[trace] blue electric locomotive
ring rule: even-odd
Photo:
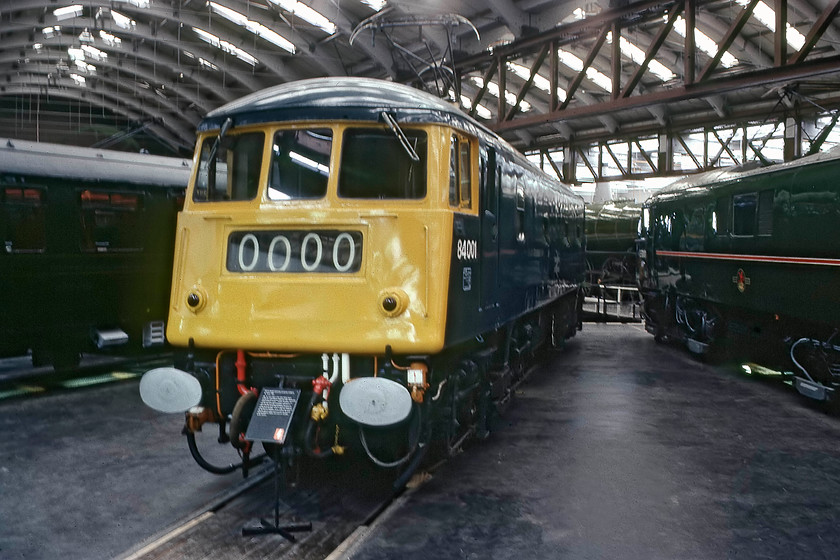
[[[567,187],[544,174],[495,134],[447,102],[407,86],[362,78],[324,78],[286,84],[258,92],[210,113],[200,125],[194,174],[178,227],[167,339],[183,349],[176,367],[147,373],[140,388],[147,403],[163,411],[187,411],[186,432],[196,461],[213,472],[230,472],[206,462],[195,444],[195,433],[207,422],[218,424],[221,438],[247,454],[251,443],[246,435],[258,397],[288,390],[297,404],[289,426],[273,432],[289,454],[323,457],[356,448],[382,467],[415,464],[434,440],[451,449],[467,436],[485,430],[488,407],[506,400],[531,357],[542,348],[560,344],[578,329],[579,288],[584,275],[584,202]]]

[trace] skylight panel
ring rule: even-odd
[[[83,5],[74,5],[53,9],[53,15],[60,21],[81,16],[83,12]]]
[[[110,13],[113,20],[115,24],[122,29],[133,30],[136,26],[136,21],[114,10],[111,10]]]
[[[113,0],[114,2],[118,2],[127,3],[142,9],[146,9],[150,8],[150,0]]]
[[[522,79],[527,80],[530,76],[530,70],[524,66],[514,63],[507,63],[507,68]],[[550,93],[550,81],[546,78],[538,74],[534,76],[533,83],[535,87],[547,93]],[[567,92],[561,88],[557,88],[557,92],[558,98],[564,102],[567,96]]]
[[[612,92],[612,82],[610,78],[592,67],[586,68],[586,75],[588,79],[603,89],[608,92]],[[558,56],[560,61],[573,70],[580,72],[583,68],[583,61],[574,54],[563,49],[558,49]]]
[[[586,71],[587,78],[607,92],[612,92],[612,81],[609,77],[593,68],[589,67]]]
[[[118,37],[107,32],[101,29],[99,32],[100,39],[102,39],[105,44],[112,47],[116,47],[121,46],[121,39]]]
[[[623,36],[620,39],[620,48],[621,52],[635,63],[641,65],[644,61],[646,56],[643,50]],[[665,82],[675,78],[676,76],[672,71],[653,58],[648,64],[647,69],[662,81]],[[612,32],[608,32],[607,40],[612,44]]]
[[[221,39],[215,35],[201,29],[192,26],[193,31],[198,35],[200,39],[229,54],[233,55],[242,60],[254,66],[259,62],[256,58],[245,51],[228,42]]]
[[[710,57],[715,57],[719,49],[717,43],[699,29],[695,28],[694,36],[696,46]],[[731,68],[739,63],[738,59],[726,51],[721,58],[721,64],[726,68]],[[686,27],[685,20],[679,15],[674,23],[674,31],[678,33],[681,37],[686,37]]]
[[[219,67],[203,58],[199,57],[198,61],[201,67],[209,69],[215,71],[220,71]]]
[[[71,61],[81,60],[84,61],[85,59],[85,55],[84,51],[80,48],[70,47],[67,51]]]
[[[82,45],[81,49],[84,53],[86,57],[94,60],[99,61],[106,60],[108,56],[107,53],[90,45]]]
[[[361,3],[366,5],[378,13],[380,11],[386,6],[387,2],[386,0],[361,0]]]
[[[49,39],[57,36],[61,36],[61,26],[49,26],[51,27],[46,27],[42,29],[43,36],[47,39]]]
[[[90,45],[85,44],[80,47],[70,47],[66,50],[71,61],[84,61],[89,58],[95,61],[101,61],[107,59],[108,54]]]
[[[257,22],[250,20],[244,15],[236,11],[213,2],[208,2],[208,6],[216,13],[221,16],[279,47],[293,54],[297,51],[295,45],[277,33],[265,26]]]
[[[87,28],[85,28],[80,34],[78,38],[80,42],[85,43],[92,43],[94,42],[94,38],[93,36]]]
[[[487,92],[498,99],[500,93],[499,85],[492,81],[487,84]],[[508,104],[512,106],[516,103],[517,96],[513,93],[506,90],[505,93],[505,99]],[[524,112],[530,111],[531,105],[527,102],[523,100],[519,105],[520,110]],[[482,78],[478,77],[472,77],[471,79],[479,88],[484,87],[484,82]]]
[[[86,78],[78,74],[72,73],[71,72],[70,77],[78,86],[86,86]]]
[[[77,58],[74,62],[76,69],[89,74],[96,74],[96,67],[92,64],[87,63],[83,60],[78,60]]]
[[[207,4],[211,9],[214,12],[234,23],[243,27],[247,25],[249,20],[246,16],[234,10],[218,4],[214,2],[208,2]]]
[[[337,30],[337,26],[327,18],[315,10],[305,4],[296,0],[269,0],[282,9],[291,13],[309,23],[321,29],[332,36]]]
[[[522,79],[527,81],[530,77],[531,71],[524,66],[513,63],[507,63],[507,68]],[[536,74],[533,79],[533,85],[546,92],[550,92],[550,84],[549,80],[538,74]]]
[[[776,32],[775,23],[775,19],[776,15],[774,10],[768,6],[765,2],[759,1],[755,7],[752,15],[762,24],[772,32]],[[805,37],[796,29],[786,22],[786,39],[789,45],[798,51],[801,49],[805,42]],[[748,0],[735,0],[739,5],[746,6],[749,4]]]
[[[479,103],[476,108],[476,115],[481,118],[487,120],[491,119],[492,115],[491,111]],[[462,95],[460,97],[461,105],[467,109],[468,111],[472,109],[472,103],[469,97]],[[454,95],[454,92],[450,92],[450,95]]]
[[[220,71],[219,67],[203,58],[199,57],[188,51],[182,51],[185,56],[191,59],[196,60],[201,67],[215,71]]]

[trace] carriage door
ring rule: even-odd
[[[481,154],[481,218],[481,274],[481,309],[493,308],[498,305],[498,295],[497,291],[499,259],[499,199],[500,191],[499,186],[500,174],[497,166],[496,153],[493,148],[488,147],[485,153]]]

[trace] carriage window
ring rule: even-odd
[[[273,200],[306,199],[323,198],[326,194],[330,168],[329,168],[332,143],[332,131],[328,129],[312,129],[308,130],[287,130],[279,131],[275,134],[272,149],[268,188],[268,199]]]
[[[3,239],[6,253],[36,253],[45,251],[45,217],[44,190],[26,187],[4,187],[2,191],[2,219]]]
[[[192,199],[198,202],[217,201],[242,201],[254,199],[258,191],[265,135],[261,131],[241,134],[228,133],[219,143],[212,161],[210,159],[216,140],[216,136],[206,138],[202,144],[197,175]]]
[[[143,235],[142,218],[143,198],[141,194],[98,191],[89,189],[81,191],[79,198],[80,205],[81,251],[89,252],[139,251],[143,249]]]
[[[347,130],[344,134],[338,188],[339,196],[347,198],[372,199],[420,199],[426,196],[427,134],[422,130],[403,129],[406,139],[420,160],[413,161],[409,151],[402,145],[400,139],[389,129],[358,128]]]
[[[758,196],[754,193],[733,196],[733,234],[737,236],[748,236],[755,235],[756,231],[756,217],[758,201]]]

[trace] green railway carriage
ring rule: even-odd
[[[763,168],[722,170],[682,180],[648,200],[643,211],[645,248],[640,282],[645,300],[646,328],[659,338],[666,337],[684,341],[692,352],[703,353],[720,348],[731,355],[779,371],[793,372],[799,392],[818,399],[831,399],[840,381],[840,339],[835,335],[840,327],[840,198],[840,154],[837,150]]]
[[[190,175],[189,161],[182,159],[0,138],[0,233],[4,249],[0,253],[0,291],[3,295],[0,317],[0,356],[20,355],[31,350],[34,366],[72,367],[78,364],[81,351],[113,351],[137,353],[144,348],[163,347],[173,255],[175,222]]]
[[[560,344],[578,328],[579,287],[583,277],[583,201],[567,187],[541,172],[499,137],[449,103],[407,86],[363,78],[323,78],[286,84],[258,92],[210,113],[199,126],[195,171],[179,221],[167,338],[182,350],[175,367],[146,373],[140,391],[149,405],[165,411],[187,411],[186,433],[194,457],[203,468],[221,473],[248,466],[249,458],[233,468],[213,466],[199,452],[194,434],[207,422],[218,424],[221,438],[248,455],[253,439],[246,437],[257,396],[278,387],[298,392],[299,405],[280,443],[287,454],[325,457],[356,449],[381,466],[416,465],[433,440],[450,449],[468,435],[484,432],[489,405],[507,400],[528,359],[542,348]],[[183,390],[170,401],[175,385]]]

